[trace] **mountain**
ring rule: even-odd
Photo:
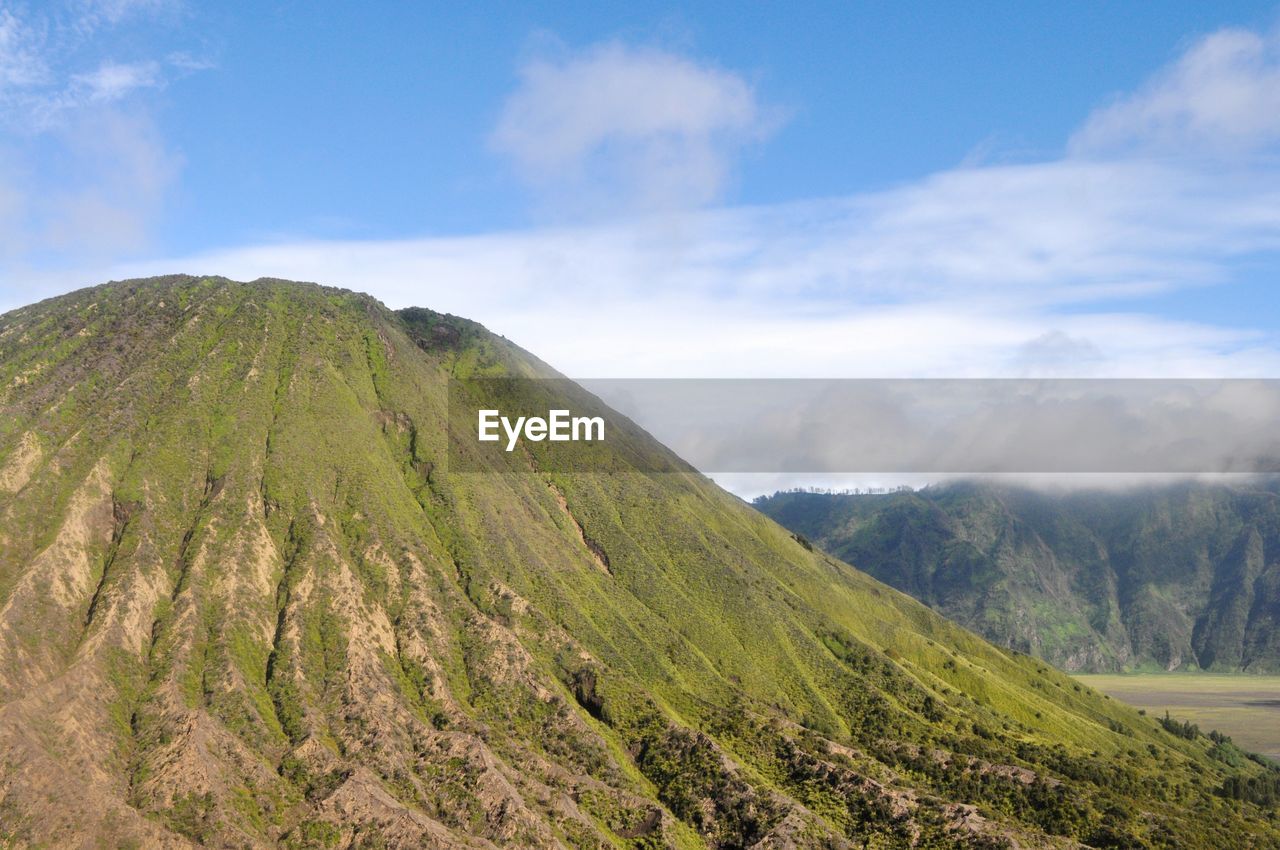
[[[755,501],[758,509],[821,547],[999,644],[1038,656],[1068,670],[1097,672],[1136,668],[1280,672],[1280,494],[1273,483],[1230,485],[1189,483],[1115,491],[1044,491],[967,482],[885,494],[782,493]]]
[[[497,376],[556,377],[543,363],[476,324],[418,308],[393,313],[368,296],[298,283],[175,277],[105,284],[0,316],[0,847],[435,848],[1280,847],[1275,809],[1280,773],[1219,737],[1145,717],[1032,658],[993,646],[904,595],[808,545],[694,472],[552,473],[541,448],[526,443],[491,471],[449,472],[450,380]],[[632,427],[624,447],[658,458],[668,453]]]

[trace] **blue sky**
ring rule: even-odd
[[[1280,260],[1280,11],[1274,3],[878,4],[618,4],[198,3],[175,0],[0,2],[0,307],[123,275],[171,271],[311,279],[373,292],[393,306],[415,303],[470,315],[525,345],[573,376],[1152,374],[1274,375],[1280,367],[1275,282]]]

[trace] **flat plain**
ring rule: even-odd
[[[1097,690],[1142,709],[1154,716],[1162,716],[1166,710],[1175,719],[1194,722],[1205,732],[1215,729],[1228,735],[1242,748],[1280,761],[1280,676],[1265,675],[1213,675],[1189,673],[1078,674],[1075,678]]]

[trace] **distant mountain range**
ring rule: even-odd
[[[1280,496],[1274,483],[1227,485],[1191,483],[1117,491],[1045,491],[969,482],[882,494],[781,493],[755,501],[756,508],[828,552],[907,593],[996,643],[1038,656],[1070,671],[1099,671],[1141,668],[1266,672],[1280,671]]]

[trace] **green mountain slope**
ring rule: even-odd
[[[755,503],[763,512],[842,558],[996,642],[1030,653],[1067,669],[1097,671],[1144,667],[1264,672],[1280,670],[1280,495],[1267,484],[1229,486],[1191,483],[1114,492],[1052,492],[968,483],[881,495],[778,494]]]
[[[546,474],[518,452],[514,472],[445,472],[448,377],[552,374],[534,358],[469,322],[420,310],[391,312],[367,296],[302,284],[177,277],[104,285],[0,316],[0,847],[723,847],[1280,847],[1273,806],[1278,775],[1224,742],[1179,735],[1028,657],[996,648],[904,595],[816,551],[695,473]]]

